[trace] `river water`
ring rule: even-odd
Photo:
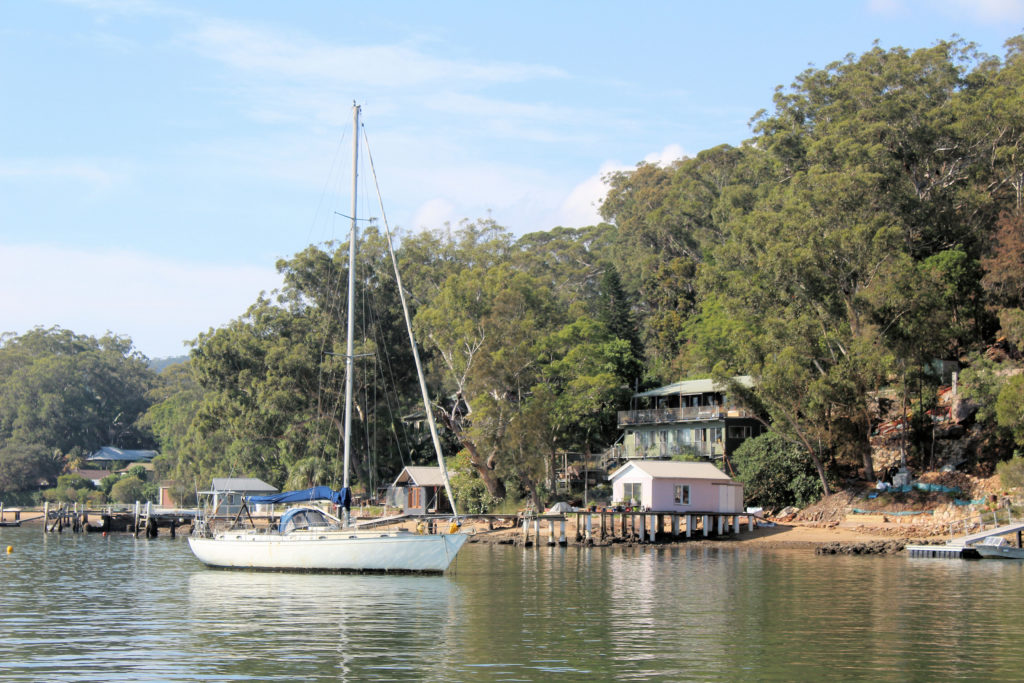
[[[206,569],[193,558],[184,538],[135,539],[129,535],[45,535],[40,528],[0,528],[0,681],[52,681],[425,680],[429,681],[784,680],[1019,680],[1024,677],[1024,563],[883,557],[816,556],[810,551],[684,546],[581,549],[467,544],[448,575],[400,576],[258,573]]]

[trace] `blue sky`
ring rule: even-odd
[[[489,216],[517,233],[596,223],[602,174],[647,160],[665,160],[749,137],[748,120],[801,71],[868,50],[876,38],[883,47],[922,48],[957,34],[1000,56],[1006,38],[1024,32],[1024,0],[906,0],[734,2],[356,2],[337,0],[216,2],[89,0],[0,2],[0,330],[21,333],[37,325],[58,325],[85,334],[126,334],[151,358],[185,353],[183,341],[242,314],[259,292],[279,285],[273,262],[315,242],[344,237],[348,225],[332,211],[346,211],[352,101],[360,102],[390,223],[408,232]]]

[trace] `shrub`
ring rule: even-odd
[[[145,483],[141,480],[135,477],[125,477],[116,483],[111,490],[111,497],[114,501],[122,503],[130,503],[143,500]]]
[[[745,440],[733,455],[732,460],[737,470],[735,478],[744,484],[744,497],[747,504],[757,505],[770,509],[778,509],[791,505],[802,507],[819,499],[822,493],[820,479],[803,450],[786,440],[775,432],[769,431],[757,437]]]
[[[998,463],[997,468],[997,474],[999,475],[1002,485],[1007,488],[1020,488],[1024,487],[1024,458],[1018,456],[1009,460]]]

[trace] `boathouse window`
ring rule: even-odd
[[[639,481],[635,483],[624,483],[623,494],[624,500],[625,502],[634,501],[639,504],[642,499],[642,485]]]
[[[729,438],[749,438],[752,434],[752,427],[748,426],[730,426],[728,429]]]
[[[675,485],[674,490],[674,501],[676,505],[690,505],[690,485]]]

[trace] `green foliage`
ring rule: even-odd
[[[131,339],[109,335],[99,339],[56,328],[37,328],[21,336],[4,336],[0,341],[0,469],[8,472],[7,477],[0,473],[0,486],[30,486],[33,479],[52,477],[64,467],[67,457],[75,457],[104,445],[132,448],[149,447],[152,443],[145,430],[138,426],[137,420],[147,407],[146,393],[155,382],[156,375],[147,366],[145,358],[133,350]]]
[[[803,449],[786,440],[777,432],[769,431],[759,436],[744,441],[731,458],[737,470],[736,479],[744,484],[744,496],[746,504],[761,506],[767,509],[779,509],[791,505],[803,507],[819,499],[822,493],[821,483]]]
[[[139,479],[145,482],[148,478],[146,468],[140,465],[134,465],[129,468],[126,474],[130,477],[134,477]]]
[[[1003,385],[999,391],[996,403],[996,418],[999,425],[1010,432],[1018,446],[1024,446],[1024,374],[1018,374],[1009,378]]]
[[[146,483],[137,478],[128,476],[123,478],[112,487],[110,496],[115,502],[124,503],[132,503],[136,501],[152,500],[146,496]]]
[[[1024,457],[1016,456],[1009,460],[998,463],[996,470],[1002,484],[1006,488],[1013,488],[1020,489],[1024,488]]]
[[[473,467],[466,452],[461,452],[456,456],[447,459],[446,463],[454,496],[460,513],[467,514],[477,513],[481,514],[492,512],[494,507],[502,501],[491,496],[486,486]]]

